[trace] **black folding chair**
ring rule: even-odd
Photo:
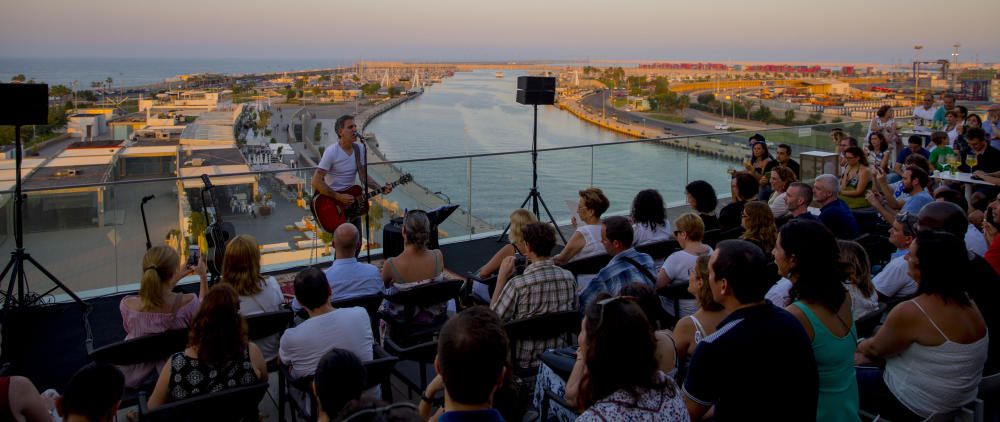
[[[610,255],[604,254],[582,259],[575,261],[569,262],[561,266],[563,268],[571,272],[574,276],[578,276],[582,274],[596,274],[608,264],[612,258]]]
[[[881,323],[882,319],[889,309],[888,305],[884,303],[879,303],[877,309],[863,316],[855,321],[856,331],[858,338],[864,338],[871,337],[874,333],[877,326]]]
[[[279,422],[285,421],[285,408],[287,403],[291,408],[290,416],[292,421],[297,421],[300,416],[307,420],[315,421],[318,416],[318,405],[312,391],[313,375],[296,378],[292,377],[290,373],[290,368],[279,361],[277,367],[279,378],[279,393],[278,402]],[[301,392],[305,396],[308,409],[301,408],[299,403],[292,395],[293,391]]]
[[[648,254],[655,261],[661,261],[667,258],[672,253],[682,249],[678,241],[676,240],[667,240],[634,247],[636,251]]]
[[[861,245],[868,255],[871,266],[879,265],[884,266],[890,261],[892,254],[896,251],[896,247],[889,241],[887,237],[879,235],[866,233],[853,240]]]
[[[392,403],[392,390],[390,380],[391,375],[399,358],[391,355],[382,348],[376,345],[373,350],[374,354],[374,359],[363,363],[366,371],[366,390],[376,386],[380,386],[382,399],[388,402]]]
[[[680,311],[680,301],[683,299],[696,299],[688,290],[689,282],[685,281],[675,281],[663,288],[658,289],[657,293],[661,296],[670,299],[673,305],[673,311],[672,320],[668,322],[668,326],[673,326],[681,318]]]
[[[505,328],[509,342],[511,357],[515,357],[518,349],[518,342],[523,341],[535,341],[553,339],[562,337],[566,344],[573,344],[572,334],[579,333],[581,317],[577,310],[548,313],[524,319],[507,322]],[[522,377],[528,377],[535,374],[537,370],[519,368],[515,363],[515,375]],[[538,356],[532,356],[532,360],[537,360]]]
[[[121,366],[166,360],[174,353],[183,351],[186,347],[188,339],[188,328],[171,330],[161,333],[144,336],[111,344],[89,351],[90,360]],[[137,388],[126,387],[122,397],[121,407],[129,407],[136,404],[140,392],[150,393],[155,385],[155,379]]]
[[[294,314],[292,311],[286,309],[277,311],[253,314],[245,317],[247,323],[248,337],[250,341],[258,341],[276,335],[280,336],[291,324]],[[268,372],[273,372],[277,370],[277,357],[267,362]]]
[[[719,237],[719,241],[726,240],[738,239],[744,232],[744,228],[740,226],[741,227],[735,227],[727,230],[720,233]]]
[[[705,230],[703,237],[703,242],[714,249],[718,242],[722,241],[721,235],[721,231],[718,229],[714,229],[710,230]]]
[[[266,382],[230,388],[217,392],[200,395],[192,398],[164,404],[154,409],[148,409],[148,400],[145,393],[140,393],[138,412],[140,421],[157,422],[188,421],[257,422],[259,418],[258,406],[269,385]]]

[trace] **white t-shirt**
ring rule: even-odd
[[[606,254],[607,252],[603,245],[601,236],[602,224],[595,224],[593,225],[583,225],[578,227],[576,231],[582,235],[585,241],[585,246],[569,261],[571,262],[599,255]]]
[[[261,291],[253,296],[240,296],[240,313],[245,316],[261,313],[279,311],[283,303],[283,295],[277,282],[274,277],[268,277]],[[279,336],[275,335],[270,337],[255,341],[262,353],[265,360],[269,361],[277,356]]]
[[[915,108],[913,113],[914,117],[926,120],[928,122],[933,120],[936,113],[939,107],[933,106],[926,110],[923,105],[920,105]]]
[[[973,253],[983,258],[988,249],[988,245],[982,232],[978,230],[975,226],[970,223],[965,236],[965,242],[968,250]]]
[[[698,255],[693,255],[686,251],[682,250],[673,253],[664,261],[662,268],[670,279],[672,283],[683,282],[685,283],[690,281],[690,272],[696,264]],[[696,299],[679,299],[678,308],[680,315],[674,315],[675,317],[680,318],[690,315],[697,311],[698,306]],[[670,298],[663,297],[661,301],[664,307],[670,315],[674,314],[673,300]],[[702,254],[712,254],[712,248],[706,245],[703,245],[706,251]]]
[[[353,352],[362,362],[372,360],[374,339],[368,315],[363,307],[335,309],[331,312],[308,319],[296,326],[286,330],[280,341],[280,360],[291,367],[290,375],[294,378],[299,378],[313,374],[320,359],[330,350],[334,348],[344,349]]]
[[[670,240],[672,237],[671,227],[669,221],[665,221],[665,225],[658,225],[655,231],[650,229],[648,225],[644,224],[633,224],[633,230],[634,234],[633,241],[633,246],[640,246],[652,243]]]
[[[317,168],[327,171],[323,181],[334,190],[337,191],[343,190],[356,184],[358,170],[356,160],[353,151],[349,154],[342,149],[339,144],[334,144],[326,147]],[[365,146],[360,143],[359,147],[362,154],[360,158],[363,166],[366,160],[365,151]]]
[[[877,291],[888,298],[900,298],[910,296],[916,293],[918,287],[916,283],[908,274],[908,264],[905,258],[905,253],[892,259],[872,281]]]
[[[765,295],[765,299],[769,300],[774,305],[783,308],[789,306],[792,302],[790,296],[790,290],[793,286],[790,280],[784,277],[782,277],[776,284],[771,287]]]
[[[789,212],[786,199],[787,195],[787,192],[783,192],[779,193],[775,190],[770,197],[768,203],[772,211],[774,218],[777,219],[785,216]]]

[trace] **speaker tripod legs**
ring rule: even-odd
[[[548,207],[538,190],[534,188],[531,188],[528,194],[520,206],[520,208],[525,208],[525,207],[529,201],[533,201],[533,213],[538,217],[540,217],[538,205],[540,203],[559,237],[565,245],[568,241],[566,240]],[[498,238],[498,242],[507,234],[510,229],[511,225],[509,222]]]

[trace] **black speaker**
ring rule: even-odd
[[[48,124],[48,84],[0,84],[0,126],[33,125],[43,125]]]
[[[521,104],[530,105],[550,105],[555,103],[555,90],[556,82],[554,77],[528,76],[519,76],[517,83],[517,90],[516,101]]]

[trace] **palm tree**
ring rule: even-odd
[[[684,111],[690,104],[690,97],[687,95],[682,95],[677,99],[677,103],[676,105],[679,110],[682,115]]]

